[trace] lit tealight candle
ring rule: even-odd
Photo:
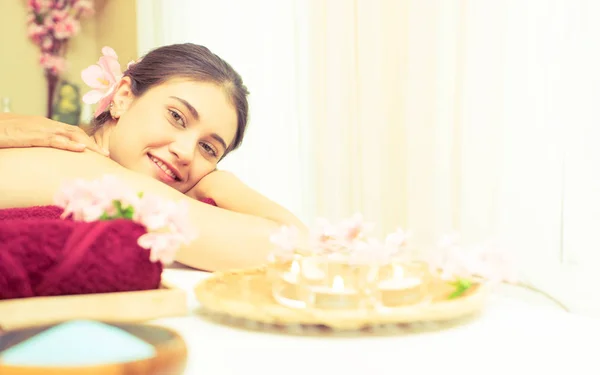
[[[337,275],[336,277],[335,275],[332,284],[332,290],[335,292],[343,292],[345,288],[345,286],[343,278],[341,276]]]
[[[358,307],[360,300],[357,292],[353,289],[347,288],[345,285],[344,280],[341,275],[336,275],[333,279],[331,287],[319,286],[315,286],[311,288],[313,295],[313,305],[315,308],[326,309],[350,309]]]
[[[298,277],[300,273],[300,265],[298,261],[299,260],[294,260],[290,266],[290,270],[284,273],[283,278],[286,281],[290,283],[295,284],[298,282]]]
[[[423,280],[421,278],[413,276],[406,276],[405,273],[404,268],[400,266],[394,266],[392,275],[389,279],[382,281],[377,285],[380,292],[381,304],[387,307],[396,307],[409,304],[417,303],[422,297],[421,293],[422,291]]]
[[[308,293],[305,287],[303,286],[299,277],[301,270],[300,264],[298,260],[294,260],[290,266],[289,270],[283,273],[282,277],[280,282],[275,282],[273,285],[274,298],[280,303],[289,307],[296,308],[306,308],[306,300],[308,297]]]

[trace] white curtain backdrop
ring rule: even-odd
[[[600,258],[596,235],[600,222],[600,154],[598,148],[600,117],[596,108],[600,98],[599,2],[594,0],[455,0],[221,0],[138,1],[140,53],[162,44],[188,41],[206,45],[240,71],[251,91],[251,124],[243,147],[224,162],[224,167],[234,171],[255,188],[286,206],[310,224],[319,215],[335,220],[359,211],[379,225],[380,233],[401,225],[413,232],[415,242],[425,244],[452,230],[458,230],[467,242],[496,237],[519,259],[526,277],[586,311],[600,311],[600,300],[584,306],[581,302],[589,293]],[[590,265],[589,277],[580,276],[585,264]]]

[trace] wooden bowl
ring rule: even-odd
[[[156,353],[154,357],[142,360],[122,363],[109,363],[91,366],[55,367],[23,366],[4,365],[1,360],[2,352],[54,326],[54,325],[16,330],[0,335],[0,374],[5,375],[89,375],[117,375],[134,374],[139,375],[166,374],[173,375],[182,374],[187,364],[187,350],[184,340],[175,332],[164,327],[140,324],[126,324],[104,323],[121,329],[141,339],[154,346]]]

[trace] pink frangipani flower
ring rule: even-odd
[[[311,233],[311,242],[316,243],[324,243],[328,241],[336,236],[336,228],[327,220],[322,218],[318,218],[315,223],[315,227]]]
[[[62,187],[55,196],[55,204],[60,207],[64,208],[63,218],[71,216],[74,220],[81,221],[94,221],[100,219],[103,214],[112,216],[117,212],[113,201],[121,201],[124,206],[130,206],[135,207],[139,198],[134,194],[130,193],[126,186],[113,176],[108,175],[96,180],[90,181],[79,179],[69,182]]]
[[[318,219],[314,228],[311,232],[310,241],[312,247],[327,252],[336,251],[340,249],[352,247],[352,243],[364,239],[365,235],[373,229],[374,224],[365,222],[360,214],[356,214],[351,217],[342,221],[335,225],[324,219]]]
[[[506,252],[501,252],[488,245],[469,247],[459,246],[457,235],[450,235],[440,242],[440,246],[434,254],[428,261],[433,272],[440,272],[441,277],[446,280],[467,279],[479,278],[491,283],[507,282],[512,283],[517,282],[518,278],[516,270],[514,266],[514,262],[510,260]]]
[[[338,227],[338,236],[343,240],[350,242],[359,239],[363,236],[372,231],[374,227],[374,223],[365,222],[361,214],[357,213],[348,219],[342,221]]]
[[[84,82],[93,89],[86,93],[82,99],[85,103],[90,104],[98,103],[94,116],[98,116],[107,109],[111,101],[119,81],[122,77],[121,69],[116,52],[111,47],[104,47],[102,50],[103,55],[99,58],[98,63],[87,68],[82,71],[81,76]]]
[[[87,221],[106,220],[123,218],[133,220],[146,228],[147,232],[138,239],[138,246],[150,250],[150,259],[168,264],[174,259],[175,254],[182,244],[189,244],[195,236],[188,220],[188,205],[184,202],[171,202],[152,195],[145,196],[136,194],[114,176],[107,175],[97,180],[89,181],[80,179],[72,181],[64,185],[57,193],[54,200],[56,205],[63,208],[62,218],[71,218],[77,221]]]
[[[398,250],[390,247],[373,238],[370,238],[365,241],[359,241],[355,243],[348,255],[348,260],[349,264],[360,265],[366,265],[385,264],[391,261],[392,257],[396,254]]]
[[[148,232],[139,237],[137,244],[141,247],[150,250],[150,260],[153,262],[159,261],[164,264],[169,264],[173,262],[177,251],[184,240],[180,234],[174,233],[164,233]]]
[[[179,233],[183,241],[187,243],[193,239],[194,235],[193,231],[187,219],[189,210],[188,205],[183,201],[176,202],[166,201],[159,197],[150,194],[142,196],[136,209],[133,219],[146,227],[150,231],[159,231],[167,229],[172,232]]]
[[[367,235],[372,229],[374,224],[365,222],[359,213],[335,225],[324,219],[318,219],[315,226],[310,232],[308,248],[299,248],[299,233],[297,228],[283,227],[271,235],[270,241],[277,246],[272,255],[276,258],[280,258],[287,253],[291,253],[296,250],[307,255],[323,256],[332,261],[341,261],[356,264],[379,264],[388,262],[399,254],[403,248],[407,236],[404,231],[400,228],[388,236],[385,243]]]
[[[402,228],[398,228],[396,231],[388,235],[385,242],[386,246],[393,247],[399,247],[405,245],[407,240],[409,236]]]
[[[277,232],[273,233],[270,237],[270,241],[274,244],[281,250],[288,252],[291,252],[297,249],[299,238],[299,232],[297,228],[292,226],[282,226]]]

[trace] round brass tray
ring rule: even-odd
[[[234,319],[242,319],[264,324],[279,326],[296,326],[300,325],[325,327],[340,331],[357,330],[384,325],[399,325],[456,321],[477,315],[484,307],[488,291],[485,286],[476,286],[459,298],[449,300],[443,296],[448,295],[449,290],[446,284],[440,283],[433,292],[433,298],[431,302],[383,311],[372,309],[346,310],[295,309],[284,306],[276,302],[271,293],[271,284],[267,277],[265,268],[251,270],[217,273],[197,285],[195,289],[196,298],[209,313],[225,315]]]

